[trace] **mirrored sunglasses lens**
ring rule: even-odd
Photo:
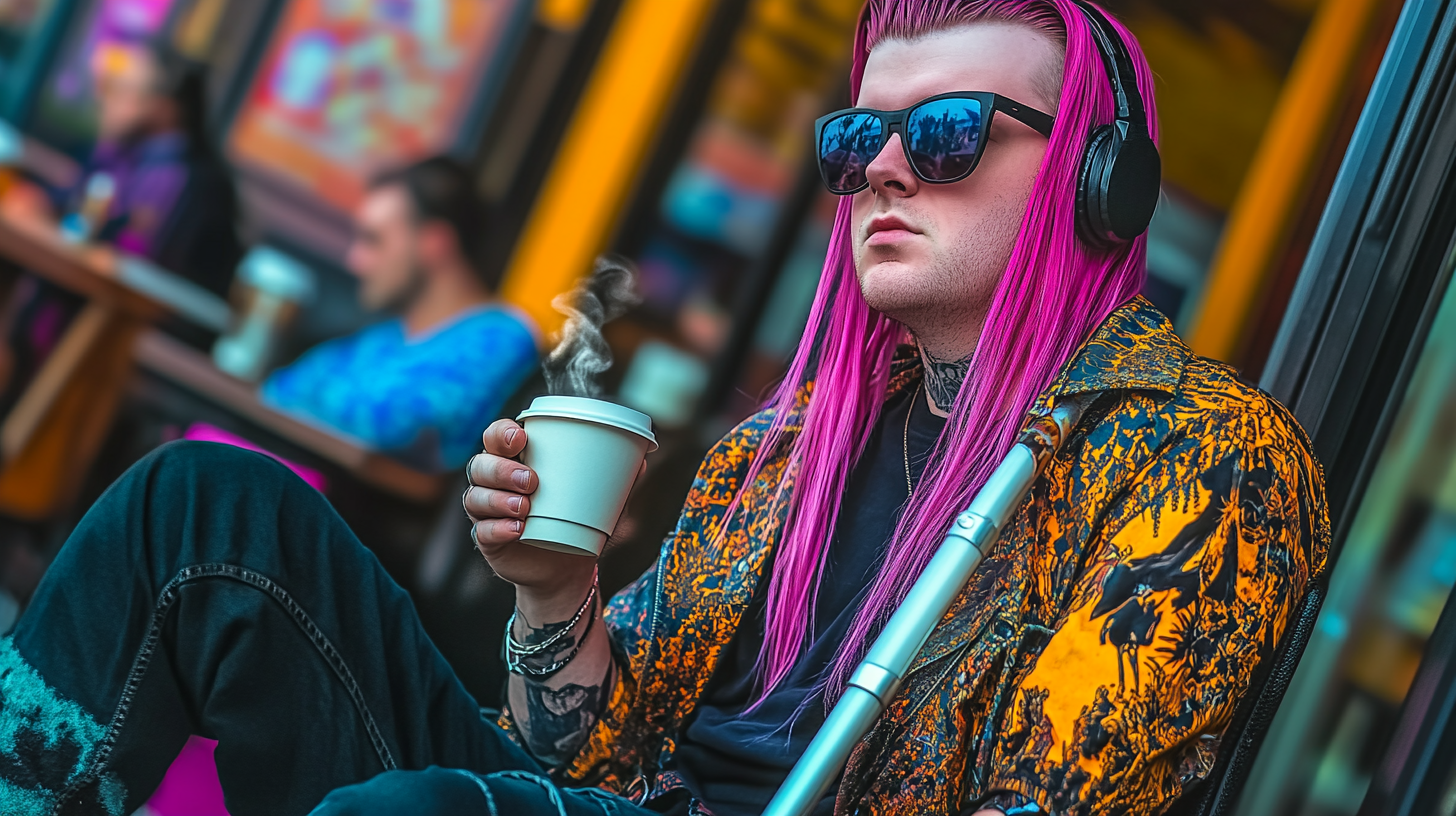
[[[906,122],[906,136],[912,160],[921,177],[934,181],[957,180],[967,175],[974,166],[980,147],[980,133],[983,113],[981,103],[974,99],[944,99],[924,104],[911,111]]]
[[[845,193],[854,191],[866,185],[866,169],[881,148],[883,125],[878,117],[863,113],[850,113],[831,120],[823,127],[818,154],[824,179],[831,192]]]

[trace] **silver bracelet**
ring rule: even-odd
[[[569,654],[563,658],[545,666],[537,668],[525,665],[524,658],[514,654],[503,644],[504,658],[508,672],[530,678],[539,682],[543,682],[558,673],[574,660],[589,637],[597,615],[594,607],[579,640]]]
[[[576,628],[582,617],[589,609],[593,609],[599,586],[599,573],[594,573],[593,582],[586,598],[575,614],[563,628],[540,643],[529,645],[523,644],[516,640],[513,632],[519,609],[514,609],[506,627],[503,649],[508,665],[519,664],[520,660],[548,652]]]

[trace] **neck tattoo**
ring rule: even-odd
[[[972,355],[968,355],[961,359],[952,361],[942,361],[922,349],[922,354],[925,366],[925,387],[932,403],[940,410],[949,413],[968,374]]]

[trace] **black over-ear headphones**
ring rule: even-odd
[[[1160,195],[1161,158],[1148,130],[1146,109],[1138,90],[1135,69],[1125,45],[1117,31],[1100,11],[1085,0],[1073,0],[1087,18],[1107,73],[1116,102],[1116,117],[1114,123],[1097,127],[1090,135],[1079,178],[1077,194],[1077,232],[1084,242],[1096,248],[1107,249],[1135,238],[1147,229]]]

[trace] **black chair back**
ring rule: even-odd
[[[1165,812],[1165,816],[1226,816],[1233,813],[1265,736],[1294,675],[1305,648],[1313,632],[1326,592],[1325,581],[1318,577],[1300,604],[1292,625],[1273,657],[1257,674],[1250,692],[1236,709],[1234,717],[1225,733],[1215,766],[1205,780],[1172,804]]]

